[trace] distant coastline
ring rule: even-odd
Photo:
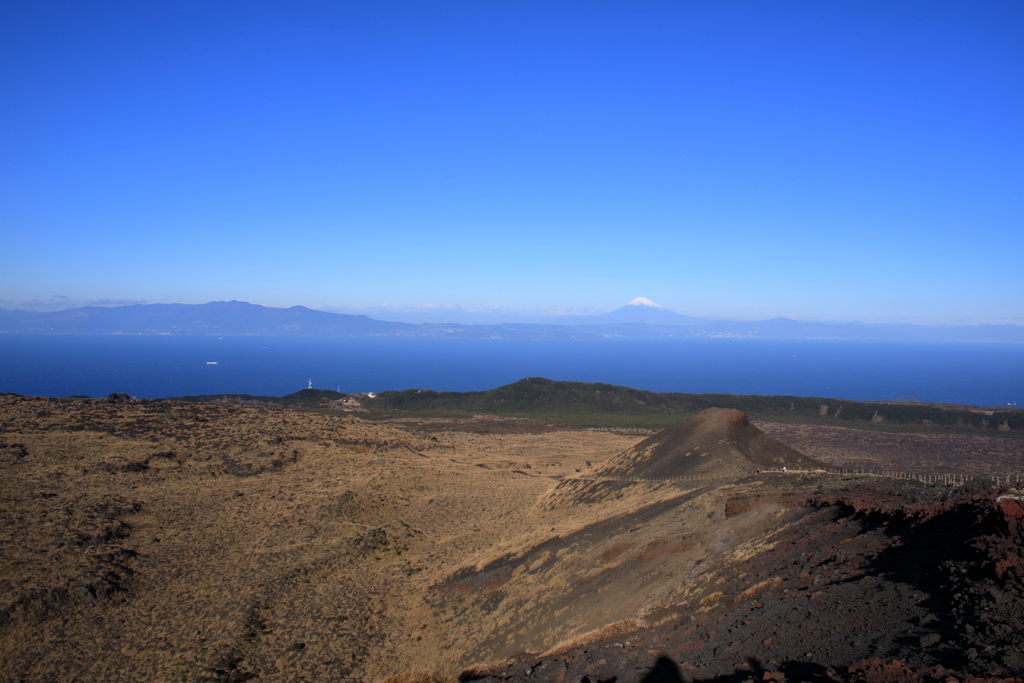
[[[655,307],[631,304],[604,315],[588,316],[555,324],[510,323],[498,324],[469,324],[442,322],[406,323],[372,319],[366,316],[326,312],[297,306],[281,310],[238,301],[197,304],[146,304],[112,307],[86,307],[47,312],[0,309],[0,334],[99,334],[203,336],[376,337],[425,339],[590,340],[614,338],[634,339],[721,338],[870,341],[1024,343],[1024,327],[1013,324],[956,326],[815,322],[778,318],[759,322],[715,321],[693,318]]]

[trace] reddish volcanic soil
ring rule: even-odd
[[[856,478],[773,475],[757,483],[740,482],[741,493],[724,497],[724,514],[728,518],[770,513],[779,515],[776,531],[742,560],[721,563],[693,581],[693,589],[671,609],[649,615],[643,627],[604,636],[542,657],[520,654],[514,664],[477,670],[465,679],[494,681],[756,681],[953,681],[1010,680],[1024,672],[1024,654],[1019,635],[1024,624],[1024,553],[1021,548],[1024,506],[1018,495],[996,503],[995,492],[983,487],[934,488],[907,481]]]

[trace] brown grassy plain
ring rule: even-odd
[[[488,436],[462,431],[420,435],[361,421],[271,409],[151,402],[112,404],[99,400],[32,399],[8,396],[0,398],[3,522],[0,532],[0,601],[3,680],[193,680],[254,674],[274,681],[303,678],[369,680],[413,668],[447,668],[460,659],[456,634],[423,609],[423,594],[459,566],[530,528],[558,529],[559,516],[538,512],[534,504],[560,477],[617,453],[636,440],[602,431]]]
[[[742,612],[772,591],[811,591],[831,573],[772,553],[780,544],[823,557],[857,525],[828,511],[847,481],[804,473],[692,482],[600,480],[600,465],[640,441],[638,434],[553,429],[545,424],[479,416],[468,422],[393,425],[272,408],[148,401],[41,399],[0,396],[0,680],[5,681],[342,681],[379,681],[416,672],[452,676],[469,667],[495,668],[603,642],[623,659],[601,659],[623,680],[639,680],[661,650],[630,647],[628,637],[670,641],[677,659],[697,627],[707,631],[700,643],[736,640],[739,650],[706,661],[707,671],[729,669],[745,652],[778,659],[793,653],[771,650],[773,625],[750,626],[756,637],[729,636],[725,629],[699,627],[723,604]],[[893,588],[891,601],[865,603],[865,620],[886,617],[896,625],[886,647],[936,631],[915,622],[901,626],[909,614],[926,624],[926,610],[913,608],[922,593]],[[905,482],[898,491],[857,493],[863,500],[941,498],[947,493]],[[736,454],[730,433],[712,425],[701,433],[703,448]],[[551,669],[538,660],[521,680],[565,679],[571,657]],[[845,639],[828,655],[849,664],[868,650]],[[892,540],[874,531],[862,544],[862,562]],[[856,571],[826,559],[839,591]],[[790,447],[817,443],[810,431],[779,434]],[[826,461],[837,454],[814,446],[808,450]],[[678,444],[680,461],[696,441]],[[672,637],[649,631],[671,627]],[[1000,649],[985,662],[1000,663]],[[694,623],[689,632],[670,625]]]

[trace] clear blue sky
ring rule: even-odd
[[[681,313],[750,319],[774,317],[939,323],[1024,322],[1024,3],[1020,2],[413,2],[63,2],[6,0],[0,6],[0,304],[104,299],[194,303],[231,298],[266,304],[346,307],[443,305],[472,308],[609,310],[642,295]]]

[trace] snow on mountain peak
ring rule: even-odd
[[[643,306],[661,309],[662,307],[654,302],[644,297],[637,297],[628,303],[627,305],[641,307]]]

